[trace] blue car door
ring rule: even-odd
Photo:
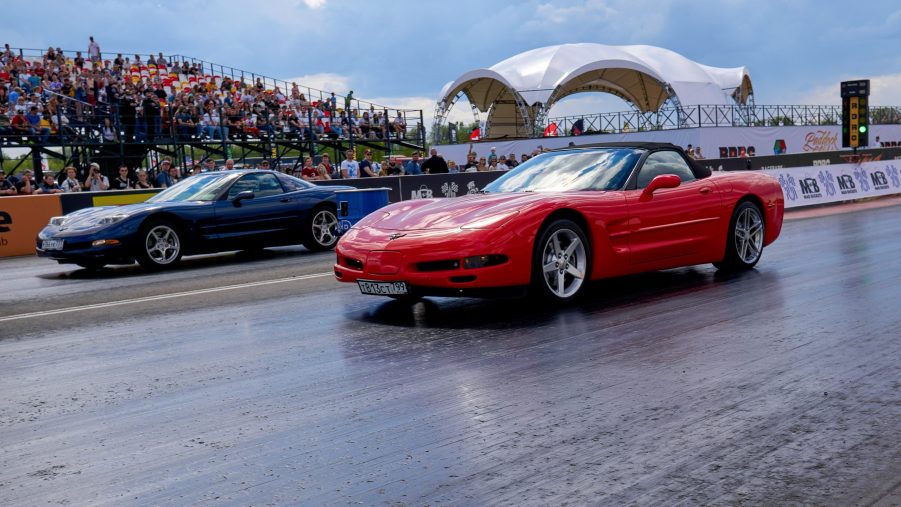
[[[223,198],[216,203],[216,230],[214,236],[218,243],[238,249],[283,243],[290,237],[296,214],[296,204],[290,195],[286,193],[275,175],[271,173],[260,172],[246,174],[236,181]],[[238,200],[239,193],[253,191],[253,197]]]

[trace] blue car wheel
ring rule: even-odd
[[[183,253],[184,245],[182,237],[178,227],[169,221],[155,220],[146,224],[142,227],[137,248],[137,258],[139,262],[145,269],[156,270],[165,269],[173,266],[178,263]]]
[[[310,250],[315,251],[320,251],[329,249],[334,247],[338,239],[338,220],[335,208],[327,206],[320,206],[312,210],[307,224],[305,233],[304,246]]]

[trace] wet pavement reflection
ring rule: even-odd
[[[581,302],[560,308],[524,299],[493,300],[430,298],[414,303],[369,297],[326,276],[173,300],[150,300],[121,311],[71,315],[65,322],[9,322],[0,338],[0,451],[0,503],[7,505],[57,503],[108,504],[446,505],[871,504],[896,487],[901,471],[901,375],[898,302],[901,290],[901,224],[896,207],[788,222],[779,241],[766,250],[758,269],[730,275],[702,266],[594,282]],[[93,273],[57,270],[16,259],[14,285],[31,308],[111,296],[152,294],[330,271],[332,255],[293,250],[242,257],[200,258],[171,273],[146,274],[131,267]],[[19,303],[6,294],[6,312]]]

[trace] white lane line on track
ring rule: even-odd
[[[84,310],[108,308],[113,306],[117,306],[184,297],[206,294],[231,290],[249,288],[317,278],[335,275],[330,272],[325,273],[316,273],[291,277],[232,285],[152,296],[143,297],[88,305],[28,313],[5,317],[0,317],[0,322],[5,322],[17,320],[75,312]]]

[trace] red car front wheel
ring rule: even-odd
[[[559,302],[570,301],[579,295],[588,279],[590,262],[590,247],[583,230],[579,225],[569,219],[558,219],[545,226],[539,235],[534,254],[532,282],[533,290],[546,299]]]

